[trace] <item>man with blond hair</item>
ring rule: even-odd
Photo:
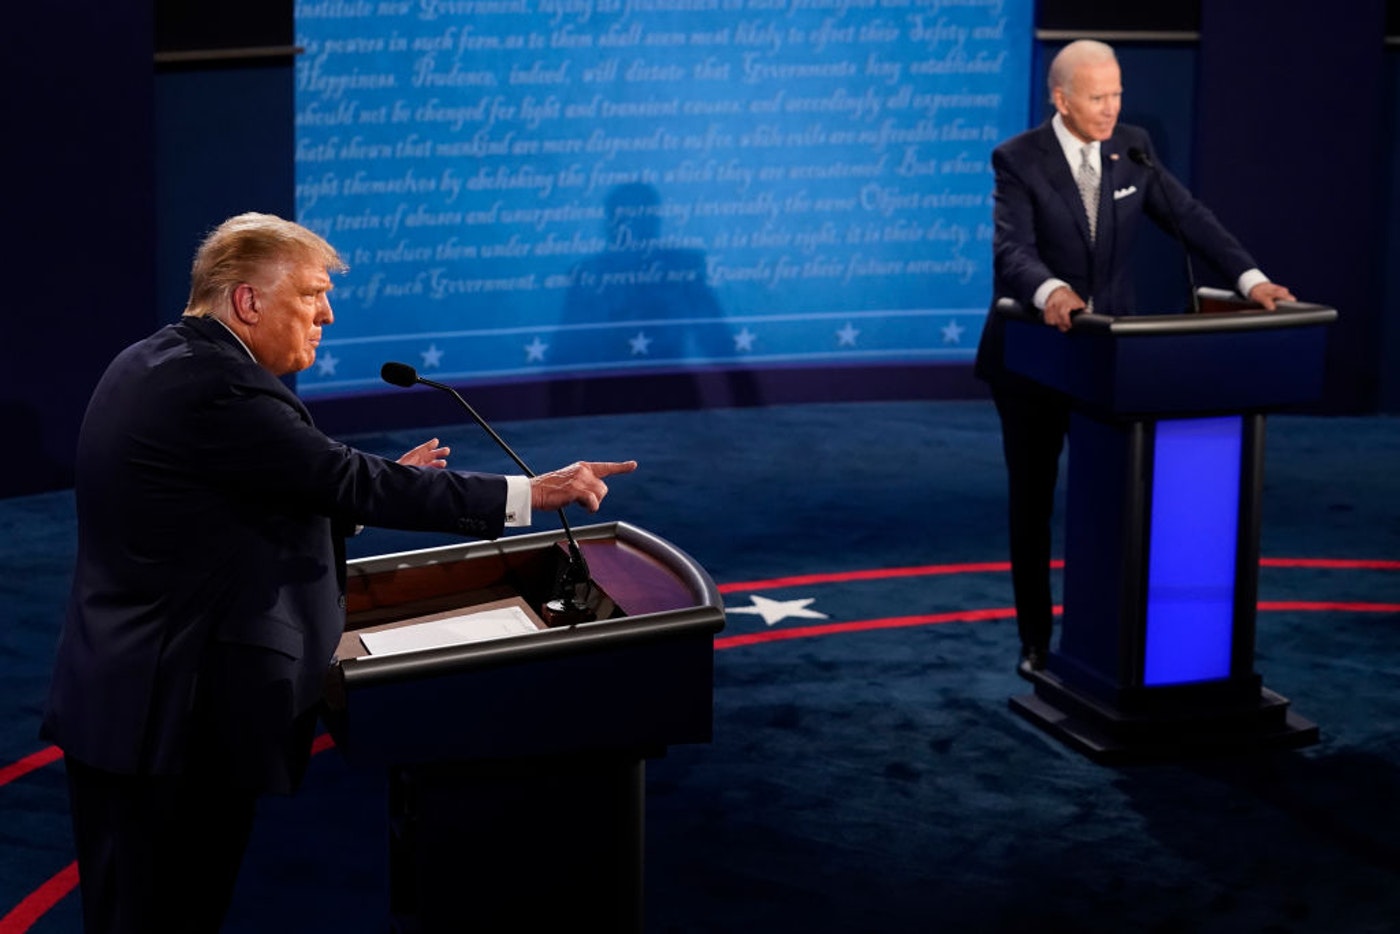
[[[119,353],[94,391],[79,434],[75,484],[79,551],[42,734],[64,750],[87,932],[215,932],[227,911],[260,794],[293,792],[307,763],[325,675],[344,623],[344,534],[361,524],[494,538],[508,525],[527,525],[534,509],[554,510],[575,502],[595,511],[608,490],[603,478],[632,470],[636,463],[578,463],[531,479],[445,470],[449,450],[432,438],[395,461],[354,450],[318,432],[305,406],[279,378],[311,367],[324,328],[332,323],[331,274],[346,267],[333,247],[309,229],[267,214],[243,214],[221,224],[201,244],[193,265],[190,298],[183,318]]]
[[[1101,42],[1082,40],[1068,44],[1050,63],[1048,82],[1054,113],[1050,120],[999,145],[991,155],[995,176],[994,301],[1007,297],[1039,313],[1045,325],[1068,331],[1074,316],[1089,312],[1124,316],[1136,311],[1130,276],[1130,250],[1144,218],[1177,235],[1218,270],[1243,295],[1271,310],[1277,301],[1294,299],[1289,290],[1268,280],[1236,239],[1167,171],[1158,167],[1151,140],[1144,129],[1119,123],[1124,88],[1114,49]],[[1021,652],[1018,670],[1027,677],[1044,666],[1052,636],[1051,524],[1058,465],[1069,423],[1068,399],[1005,369],[1003,320],[989,313],[978,349],[975,372],[989,383],[1001,423],[1008,482],[1008,508],[1012,575]]]

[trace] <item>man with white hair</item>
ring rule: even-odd
[[[1277,301],[1294,299],[1288,289],[1269,281],[1238,241],[1167,171],[1158,167],[1151,140],[1144,129],[1118,123],[1123,93],[1120,67],[1110,45],[1083,39],[1066,45],[1051,62],[1048,85],[1055,112],[1050,120],[999,145],[991,155],[995,176],[994,301],[1007,297],[1039,312],[1045,325],[1068,331],[1074,315],[1096,312],[1118,316],[1135,313],[1129,263],[1131,248],[1144,217],[1179,237],[1235,285],[1239,293],[1272,311]],[[1021,653],[1018,669],[1024,677],[1044,666],[1052,635],[1051,522],[1059,461],[1070,420],[1068,399],[1005,369],[1003,320],[989,313],[977,354],[975,373],[989,383],[1000,419],[1009,490],[1008,503],[1011,562]]]

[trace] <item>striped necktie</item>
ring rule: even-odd
[[[1077,176],[1077,184],[1085,209],[1088,221],[1091,242],[1095,239],[1096,233],[1100,183],[1100,175],[1090,161],[1090,145],[1084,145],[1081,150],[1081,161]]]

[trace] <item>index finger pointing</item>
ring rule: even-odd
[[[638,463],[634,460],[623,462],[586,462],[590,470],[598,477],[604,477],[618,474],[629,473],[636,469]]]

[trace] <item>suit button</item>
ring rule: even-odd
[[[340,609],[345,609],[347,605],[347,600],[344,594],[340,594],[337,599],[337,604]]]

